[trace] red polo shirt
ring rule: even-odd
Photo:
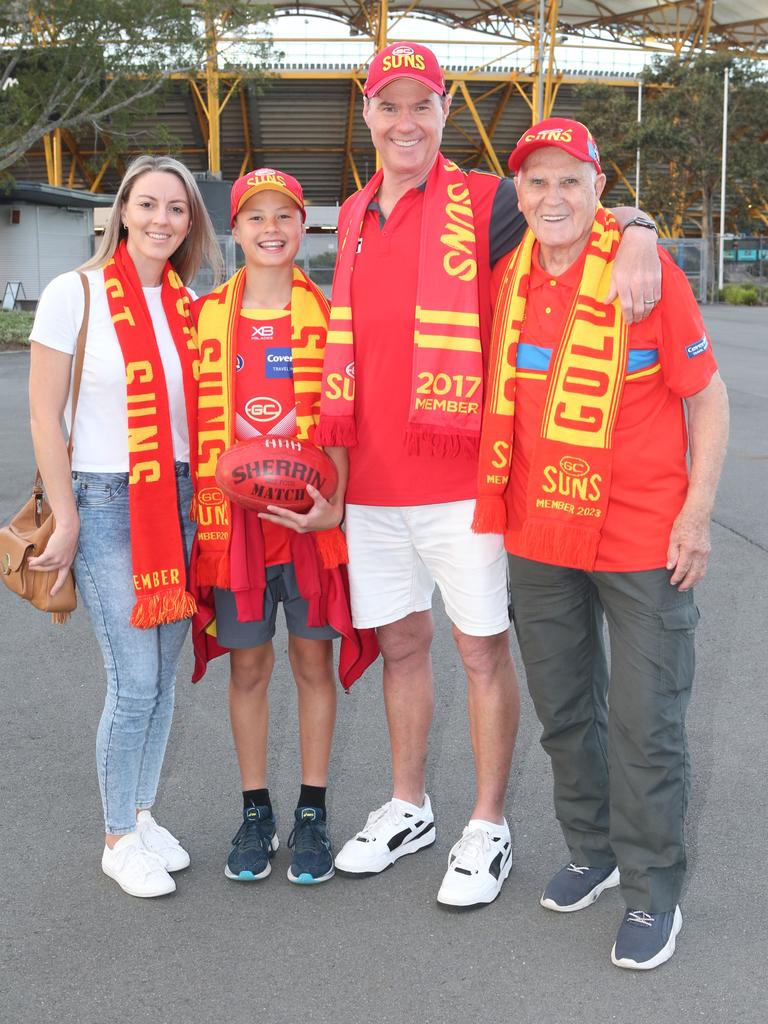
[[[701,315],[685,276],[664,251],[659,249],[662,266],[662,299],[647,320],[630,327],[627,374],[614,435],[612,480],[608,505],[595,566],[596,571],[638,571],[664,567],[671,527],[684,501],[688,485],[687,455],[688,439],[682,399],[705,388],[717,367]],[[508,526],[504,541],[509,552],[527,558],[521,536],[531,456],[539,434],[547,390],[546,377],[550,362],[561,342],[566,318],[582,275],[583,257],[558,277],[546,273],[538,262],[538,244],[534,250],[525,321],[518,346],[513,458],[509,485],[505,494]],[[509,260],[504,258],[493,271],[491,295],[495,299],[503,271]]]
[[[450,458],[411,454],[406,450],[405,437],[410,409],[414,330],[424,189],[414,187],[400,199],[383,226],[376,206],[369,208],[363,220],[361,247],[355,259],[352,287],[353,326],[355,342],[355,414],[358,444],[349,449],[349,480],[345,499],[350,503],[393,506],[439,503],[473,498],[476,493],[477,459],[466,454]],[[488,344],[490,330],[489,247],[491,214],[500,179],[492,175],[471,174],[470,181],[477,245],[480,313],[484,347]],[[343,207],[340,216],[340,236],[345,214]]]

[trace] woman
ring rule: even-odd
[[[188,866],[190,858],[170,832],[160,827],[151,815],[172,717],[176,666],[195,603],[186,589],[186,568],[195,527],[188,516],[192,494],[189,459],[196,449],[195,427],[197,343],[184,281],[192,279],[204,258],[218,270],[221,256],[196,183],[184,165],[168,157],[140,156],[130,165],[119,189],[98,253],[83,266],[90,296],[85,355],[76,417],[71,468],[60,423],[63,413],[70,428],[72,355],[84,313],[84,286],[75,271],[56,277],[42,293],[31,335],[30,402],[33,443],[57,526],[43,555],[29,561],[31,569],[59,571],[52,593],[61,585],[71,564],[103,653],[107,676],[107,695],[97,735],[97,763],[106,829],[102,868],[126,893],[141,897],[161,896],[176,889],[170,873]]]

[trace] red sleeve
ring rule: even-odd
[[[660,250],[662,269],[662,298],[658,308],[661,319],[661,335],[659,343],[659,357],[665,381],[672,392],[683,398],[695,394],[708,384],[717,367],[709,337],[699,308],[690,286],[683,272],[665,251]]]

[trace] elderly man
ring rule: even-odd
[[[647,321],[628,327],[616,302],[606,302],[607,285],[619,238],[614,218],[598,203],[605,181],[595,143],[584,124],[554,117],[527,130],[510,157],[520,208],[530,226],[520,247],[493,272],[497,296],[481,450],[475,529],[503,531],[508,552],[514,619],[531,694],[543,728],[541,741],[553,764],[555,810],[569,849],[570,863],[551,879],[540,900],[545,908],[566,913],[588,907],[605,889],[619,885],[627,907],[611,955],[614,965],[632,969],[651,969],[672,957],[682,920],[678,903],[685,870],[684,819],[690,782],[684,720],[694,672],[694,629],[699,616],[691,588],[705,573],[709,551],[709,521],[727,441],[727,399],[697,305],[683,274],[662,251],[662,298]],[[610,673],[603,643],[604,615],[610,635]]]
[[[350,448],[346,519],[353,615],[357,628],[376,628],[384,663],[384,697],[391,743],[394,792],[392,800],[370,814],[363,830],[345,844],[335,860],[338,870],[359,875],[376,873],[435,840],[434,816],[425,789],[426,755],[434,700],[430,657],[432,592],[438,582],[468,680],[469,722],[478,789],[469,824],[452,850],[438,901],[464,907],[493,901],[510,871],[511,842],[503,808],[520,704],[509,648],[506,560],[501,539],[471,533],[482,403],[484,346],[490,335],[489,266],[520,241],[524,228],[512,181],[477,173],[466,175],[438,152],[450,104],[442,71],[432,51],[417,44],[396,43],[379,53],[371,62],[365,88],[364,116],[381,161],[381,171],[342,207],[339,222],[340,253],[335,274],[318,443]],[[625,283],[636,268],[634,301],[626,288],[628,309],[659,287],[655,247],[642,226],[627,233]],[[627,210],[626,223],[638,212]]]

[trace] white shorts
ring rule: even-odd
[[[349,552],[349,573],[353,621],[356,628],[373,628],[397,621],[412,613],[430,609],[435,583],[439,586],[447,614],[456,627],[468,636],[494,636],[509,627],[507,573],[507,558],[501,535],[473,533],[470,527],[476,501],[472,499],[438,504],[394,507],[347,504],[345,528]]]

